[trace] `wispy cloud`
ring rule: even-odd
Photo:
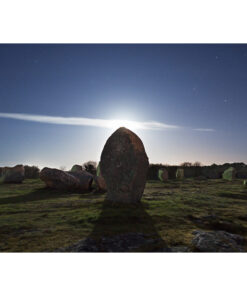
[[[216,130],[209,128],[195,128],[192,130],[196,131],[209,132],[213,132]]]
[[[0,117],[3,118],[15,119],[20,120],[52,124],[67,125],[88,126],[108,128],[116,128],[121,126],[125,126],[130,128],[139,129],[158,130],[171,129],[175,129],[180,127],[173,125],[171,125],[154,121],[144,122],[124,120],[104,119],[89,118],[79,117],[61,117],[41,115],[28,114],[10,113],[0,113]]]
[[[111,128],[109,129],[117,128],[121,126],[125,126],[125,127],[134,129],[151,130],[158,130],[177,129],[182,128],[181,126],[166,124],[161,122],[151,121],[146,121],[144,122],[138,121],[123,120],[107,119],[86,118],[82,117],[63,117],[40,115],[31,114],[9,113],[0,113],[0,118],[4,118],[36,122],[52,124],[64,125],[87,126],[106,128]],[[214,129],[204,128],[194,128],[193,130],[197,131],[210,132],[214,131]]]

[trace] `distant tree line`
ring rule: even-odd
[[[181,163],[180,165],[158,164],[150,164],[149,167],[147,177],[148,180],[158,180],[158,170],[164,168],[168,171],[169,179],[176,179],[176,172],[178,168],[184,168],[184,174],[185,178],[191,178],[203,176],[210,179],[216,179],[221,178],[224,171],[230,167],[234,167],[236,170],[236,178],[247,178],[247,165],[244,163],[226,163],[221,165],[213,164],[209,166],[205,166],[200,163],[198,161],[194,163],[188,162]]]

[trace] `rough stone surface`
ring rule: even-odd
[[[40,176],[41,180],[45,182],[47,186],[48,187],[61,190],[75,191],[75,192],[79,191],[82,192],[90,190],[93,179],[92,175],[86,172],[65,172],[61,170],[48,168],[44,168],[40,173]]]
[[[92,188],[91,187],[93,180],[93,175],[85,171],[79,171],[73,172],[69,171],[71,172],[66,172],[70,175],[76,178],[79,182],[79,187],[78,189],[83,192],[84,191],[88,191]]]
[[[128,129],[121,127],[112,134],[107,141],[102,151],[100,163],[100,169],[107,186],[107,199],[114,202],[131,203],[139,202],[143,193],[146,181],[148,166],[149,165],[147,156],[142,142],[138,136]]]
[[[158,174],[159,180],[163,182],[168,180],[168,171],[167,170],[163,168],[164,169],[160,169],[158,172]]]
[[[1,171],[1,179],[0,181],[3,183],[22,183],[25,177],[25,170],[23,165],[17,165],[14,167],[3,167]]]
[[[98,191],[102,192],[106,192],[107,191],[107,187],[104,179],[102,176],[95,176],[94,179],[96,186]]]
[[[169,252],[172,250],[169,248],[165,248],[159,249],[159,242],[161,245],[162,241],[156,238],[155,239],[145,234],[141,233],[127,233],[109,237],[102,237],[98,240],[91,238],[81,240],[77,243],[67,247],[56,250],[58,252],[133,252],[143,248],[144,251],[147,250],[150,252]]]
[[[242,252],[244,251],[243,246],[245,240],[242,236],[234,234],[224,231],[215,231],[207,232],[198,230],[193,232],[195,236],[192,241],[192,245],[194,246],[195,250],[195,251],[206,252]]]

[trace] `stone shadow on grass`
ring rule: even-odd
[[[3,204],[14,204],[19,203],[36,201],[52,199],[57,198],[67,197],[68,196],[68,192],[63,192],[44,187],[28,193],[22,195],[12,196],[8,197],[0,198],[0,205]]]
[[[60,252],[158,252],[171,251],[166,244],[157,231],[153,220],[146,210],[147,205],[141,203],[133,205],[127,204],[115,204],[106,200],[105,200],[102,207],[102,211],[94,226],[93,230],[87,238],[82,240],[75,244],[68,247],[59,249]]]

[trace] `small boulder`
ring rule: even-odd
[[[40,179],[46,183],[47,187],[56,189],[65,190],[78,190],[79,186],[79,180],[73,176],[69,174],[68,173],[58,169],[48,168],[46,167],[41,170],[40,175]]]
[[[76,178],[79,182],[79,187],[78,189],[83,192],[84,191],[89,191],[91,190],[91,186],[93,181],[93,175],[87,172],[82,170],[83,171],[66,172],[70,175]]]
[[[224,231],[213,231],[207,232],[198,230],[193,232],[195,236],[192,241],[192,244],[195,250],[195,251],[206,252],[244,252],[243,245],[245,241],[243,237],[239,235],[234,234]]]
[[[48,187],[60,190],[63,190],[75,192],[84,192],[90,190],[93,179],[92,175],[91,175],[86,172],[65,172],[61,170],[48,168],[46,167],[40,172],[40,176],[41,180],[45,182],[47,186]]]
[[[168,180],[168,172],[164,167],[163,169],[159,169],[158,173],[158,177],[160,181],[164,182]]]
[[[108,139],[102,151],[100,163],[100,169],[107,186],[107,199],[111,201],[123,203],[136,203],[140,201],[143,193],[146,181],[148,166],[149,164],[145,149],[141,140],[138,136],[131,131],[123,127],[121,127],[112,134]]]
[[[25,177],[25,170],[23,165],[17,165],[14,167],[6,167],[2,168],[1,182],[4,183],[22,183]]]

